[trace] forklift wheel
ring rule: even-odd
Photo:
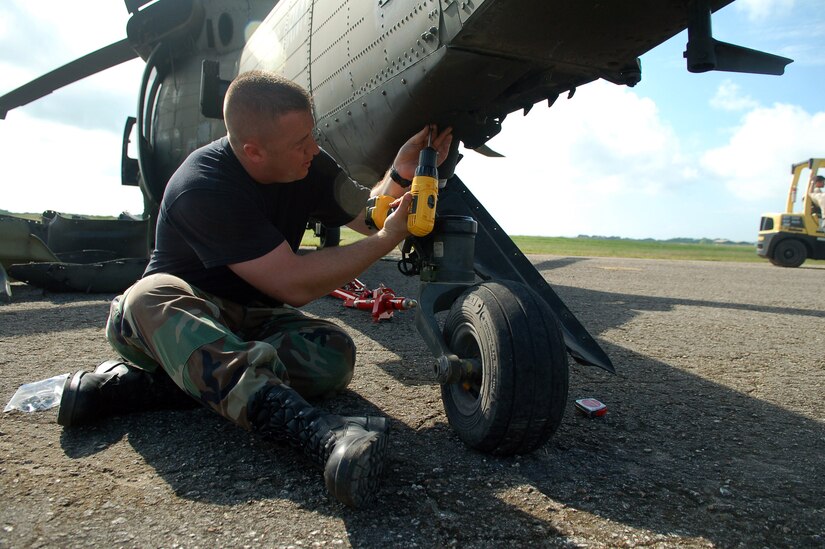
[[[561,423],[566,404],[568,389],[568,365],[564,342],[555,315],[540,296],[522,284],[510,281],[485,282],[467,290],[454,303],[445,321],[444,336],[450,350],[463,359],[480,362],[481,375],[477,379],[442,385],[442,398],[449,423],[466,445],[477,450],[497,455],[509,455],[531,452],[548,440]]]
[[[794,268],[801,266],[807,258],[807,251],[805,245],[798,240],[791,238],[787,238],[777,243],[774,250],[773,257],[770,261],[772,264],[783,267]]]

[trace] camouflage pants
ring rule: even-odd
[[[311,318],[291,307],[271,308],[245,307],[201,291],[178,278],[167,274],[154,274],[138,281],[112,302],[106,332],[107,340],[121,356],[139,368],[152,372],[161,367],[181,389],[209,408],[246,429],[250,428],[246,412],[251,397],[265,387],[283,383],[289,385],[305,398],[324,396],[342,390],[352,379],[355,357],[355,344],[344,331],[330,322]]]

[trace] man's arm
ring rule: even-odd
[[[388,195],[397,198],[403,196],[408,189],[400,186],[390,177],[390,170],[388,170],[382,180],[377,183],[370,191],[370,197],[382,195]],[[365,221],[365,215],[366,203],[353,220],[346,224],[346,226],[364,235],[370,235],[376,233],[378,230],[367,225]]]
[[[377,196],[381,194],[385,194],[397,198],[403,195],[406,189],[397,184],[391,179],[389,169],[382,180],[375,184],[370,192],[370,197]],[[352,221],[346,224],[352,230],[368,236],[375,233],[379,230],[369,226],[364,218],[367,205],[365,204]],[[394,185],[395,189],[391,189]]]
[[[393,249],[408,236],[406,214],[411,202],[411,195],[406,194],[398,202],[396,211],[387,218],[384,228],[361,240],[349,245],[326,248],[303,255],[295,254],[285,241],[272,251],[256,259],[229,265],[230,269],[247,282],[270,297],[293,306],[300,306],[325,295],[349,282]]]
[[[383,229],[374,232],[365,226],[363,209],[347,226],[370,236],[350,245],[327,248],[303,255],[295,254],[287,243],[283,243],[265,255],[249,261],[229,265],[230,269],[247,282],[265,294],[279,301],[295,306],[300,306],[325,295],[351,281],[372,264],[388,253],[410,235],[407,229],[407,216],[411,202],[411,195],[391,178],[388,171],[384,178],[373,187],[370,196],[383,194],[402,198],[394,204],[395,210],[387,219]],[[413,179],[420,151],[428,145],[431,130],[438,131],[434,126],[426,126],[406,142],[399,150],[392,164],[403,178]],[[442,161],[446,158],[452,139],[452,128],[447,129],[433,136],[431,145],[436,149]]]

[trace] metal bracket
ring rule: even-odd
[[[436,313],[447,310],[470,285],[461,283],[436,283],[422,282],[416,312],[416,326],[422,338],[437,359],[434,370],[437,380],[441,383],[454,383],[461,379],[462,360],[449,349],[436,319]]]

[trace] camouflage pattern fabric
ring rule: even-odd
[[[167,274],[154,274],[140,280],[112,301],[106,329],[107,340],[122,357],[141,369],[153,372],[160,366],[180,388],[209,408],[246,429],[251,429],[245,412],[252,396],[265,387],[283,383],[289,385],[305,398],[325,396],[344,390],[352,378],[355,359],[355,347],[351,338],[341,329],[330,322],[311,318],[291,307],[245,307],[201,291],[178,278]]]

